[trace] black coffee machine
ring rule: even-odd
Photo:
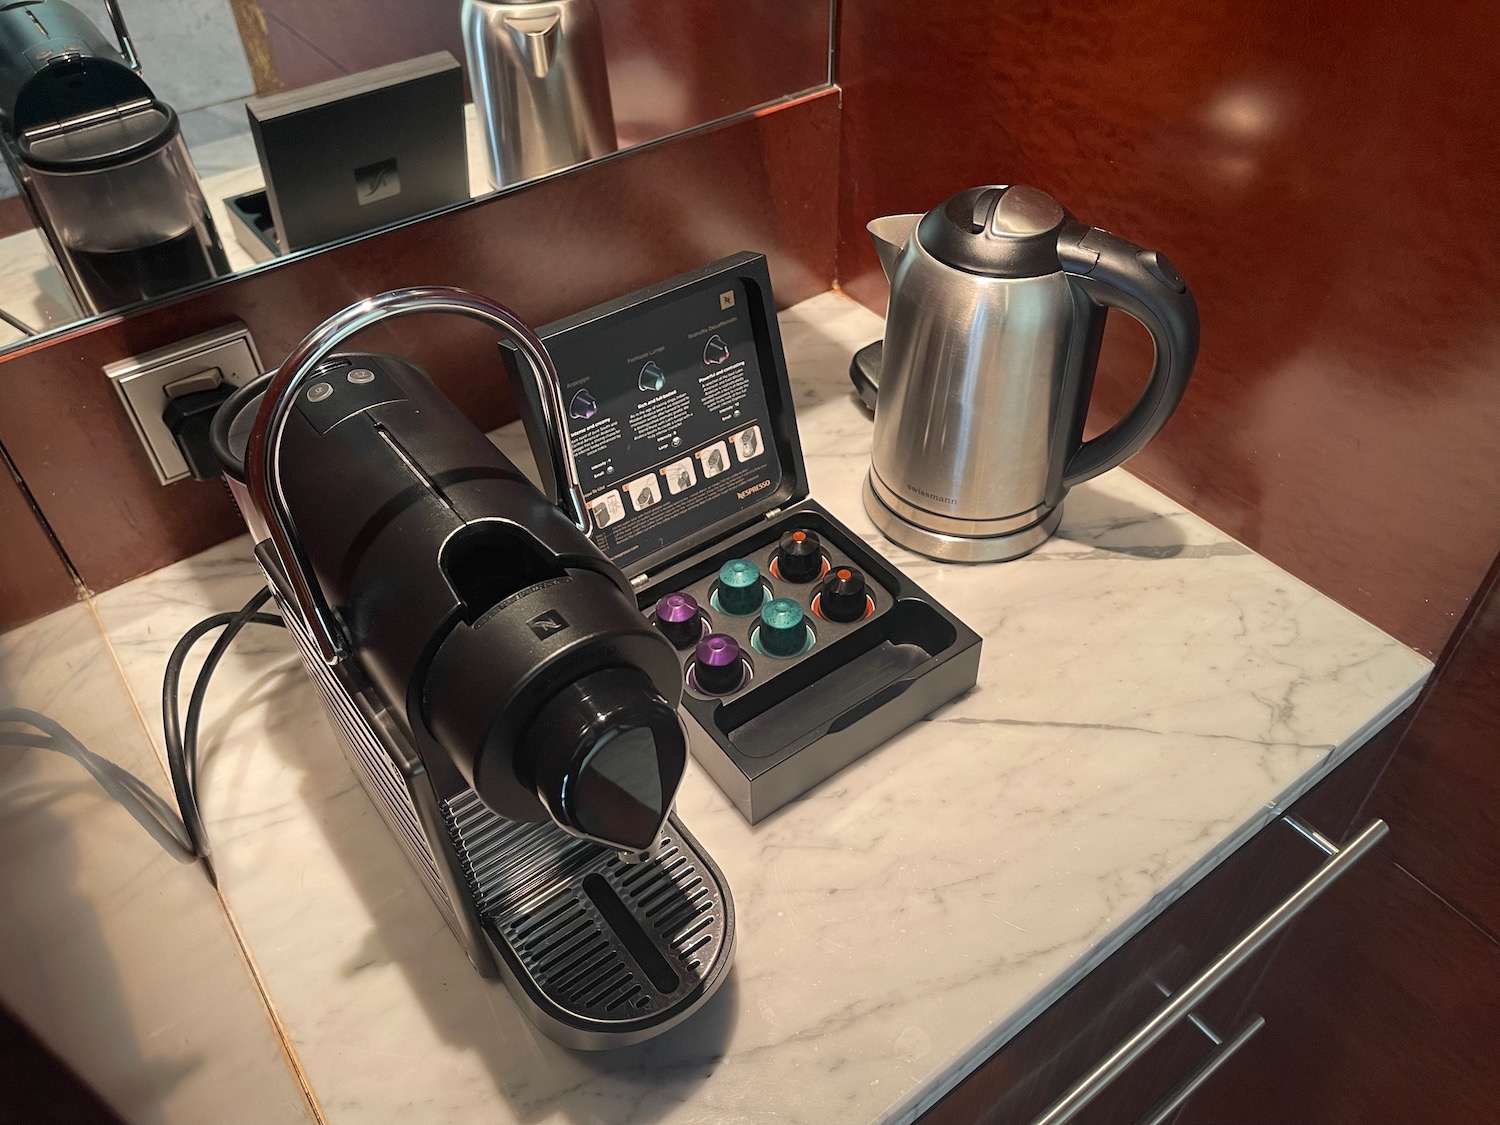
[[[666,1030],[700,1007],[726,978],[734,944],[733,906],[722,875],[670,811],[686,765],[686,735],[676,709],[684,687],[678,654],[639,610],[628,580],[595,546],[569,446],[556,370],[537,336],[502,306],[457,289],[427,288],[396,291],[360,303],[331,318],[297,347],[276,373],[238,391],[215,416],[212,443],[257,544],[256,553],[343,741],[349,761],[480,973],[501,976],[522,1008],[545,1033],[568,1046],[591,1049],[632,1044]],[[498,329],[515,345],[503,351],[546,491],[545,497],[412,364],[394,355],[333,352],[344,339],[373,324],[417,312],[458,313]]]
[[[84,314],[98,313],[171,292],[228,272],[228,265],[172,107],[156,99],[144,80],[116,0],[105,0],[119,44],[109,42],[85,15],[62,0],[22,0],[0,4],[0,148],[60,271]]]

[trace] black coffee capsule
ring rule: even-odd
[[[816,608],[819,615],[830,621],[845,623],[854,621],[866,616],[870,609],[870,604],[865,577],[858,569],[842,566],[833,569],[824,580],[820,589]]]
[[[779,540],[777,554],[777,574],[785,581],[798,584],[811,582],[818,578],[822,572],[824,562],[820,539],[816,533],[800,529],[784,533]]]

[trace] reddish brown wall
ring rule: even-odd
[[[41,522],[23,494],[4,459],[0,457],[0,632],[72,601],[77,595],[76,586],[63,560],[49,539]]]
[[[1493,175],[1500,164],[1500,6],[1447,0],[1415,5],[1393,0],[1272,0],[1251,6],[1196,0],[1125,0],[1103,5],[1034,0],[992,6],[936,0],[914,9],[896,0],[846,0],[841,9],[839,80],[845,89],[840,206],[840,281],[850,294],[883,312],[885,287],[862,225],[879,214],[924,209],[964,186],[1023,181],[1049,190],[1083,218],[1171,254],[1201,301],[1203,342],[1197,377],[1179,414],[1131,468],[1312,584],[1429,654],[1442,646],[1500,543],[1500,349],[1500,194]],[[1099,389],[1104,413],[1119,412],[1150,353],[1140,334],[1113,330]]]
[[[159,484],[101,368],[106,363],[239,319],[251,328],[265,363],[272,364],[321,319],[361,296],[404,285],[439,282],[473,288],[503,300],[537,324],[745,248],[767,253],[779,302],[788,304],[826,290],[833,281],[838,95],[830,91],[769,113],[619,156],[511,194],[224,284],[208,293],[100,326],[0,361],[0,437],[86,586],[99,591],[236,534],[240,527],[222,484]],[[450,395],[486,426],[514,416],[494,361],[493,336],[480,327],[450,318],[403,321],[399,336],[369,334],[369,345],[395,347],[427,366]]]

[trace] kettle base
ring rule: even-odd
[[[884,536],[901,547],[941,561],[977,563],[1008,561],[1028,555],[1051,537],[1060,523],[1062,504],[1051,509],[1037,522],[1005,534],[980,537],[959,536],[933,531],[916,525],[890,509],[879,496],[867,476],[863,488],[864,508],[875,526]]]

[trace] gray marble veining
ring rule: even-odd
[[[0,951],[0,999],[127,1120],[158,1125],[193,1125],[213,1121],[295,1122],[309,1120],[308,1108],[218,899],[197,868],[177,864],[72,761],[43,749],[0,748]],[[0,707],[25,707],[53,718],[100,755],[130,770],[164,795],[171,791],[90,606],[79,603],[0,636]]]

